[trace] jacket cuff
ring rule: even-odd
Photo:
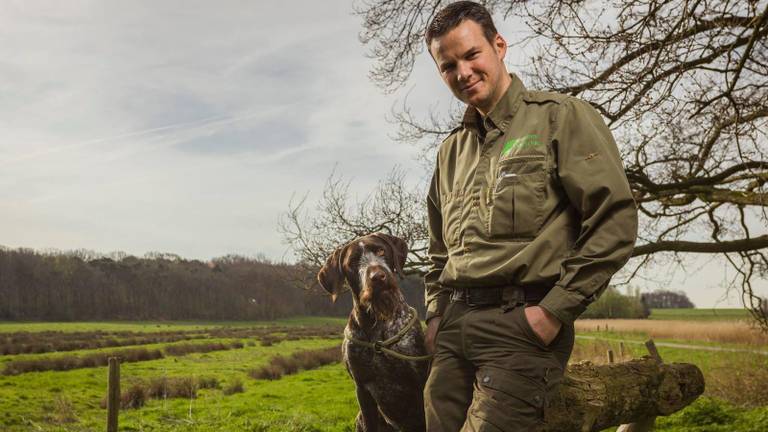
[[[428,322],[432,317],[442,316],[450,300],[450,295],[448,291],[445,291],[428,300],[426,306],[427,310],[426,313],[425,322]]]
[[[561,321],[562,325],[572,325],[575,320],[584,312],[590,302],[589,300],[578,292],[573,290],[568,290],[561,286],[555,285],[538,305],[549,312]]]

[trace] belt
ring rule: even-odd
[[[517,286],[502,286],[498,287],[454,288],[449,298],[451,302],[463,302],[470,306],[484,306],[489,305],[537,303],[541,301],[550,289],[535,288],[531,287],[525,288]]]

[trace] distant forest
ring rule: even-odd
[[[60,252],[41,252],[28,249],[0,249],[0,320],[82,321],[95,320],[263,320],[308,315],[345,316],[351,309],[351,296],[347,294],[340,297],[335,305],[314,281],[314,272],[309,273],[302,267],[289,264],[271,262],[263,258],[251,258],[230,255],[205,262],[197,260],[187,260],[173,254],[151,253],[140,258],[120,253],[103,256],[88,251]],[[419,278],[413,277],[400,282],[410,304],[418,309],[423,318],[423,286]]]

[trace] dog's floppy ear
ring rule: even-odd
[[[375,233],[374,236],[384,241],[388,246],[387,257],[393,264],[394,268],[394,272],[403,277],[403,267],[404,267],[408,252],[408,247],[405,241],[398,237],[389,234],[381,233]]]
[[[347,249],[346,245],[338,248],[332,253],[318,273],[317,278],[319,283],[327,292],[331,294],[332,301],[335,302],[341,291],[345,281],[344,271],[342,267],[343,263],[343,259]]]

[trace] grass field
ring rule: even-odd
[[[266,347],[247,340],[243,349],[196,354],[121,365],[121,386],[126,390],[132,382],[160,377],[175,377],[216,378],[222,388],[235,381],[243,382],[245,391],[227,396],[219,389],[199,390],[196,399],[150,400],[144,408],[121,411],[121,430],[155,430],[172,431],[313,430],[311,424],[323,424],[323,430],[336,431],[348,430],[356,411],[353,386],[340,364],[333,365],[272,381],[255,380],[248,377],[248,370],[264,365],[272,357],[316,348],[337,346],[341,336],[329,339],[285,340]],[[0,431],[99,431],[104,429],[106,411],[99,407],[107,389],[107,371],[104,367],[57,372],[51,371],[26,373],[15,376],[0,376]],[[110,330],[115,331],[187,330],[192,327],[200,329],[214,325],[220,328],[220,323],[157,324],[153,323],[115,323],[107,327],[100,323],[74,323],[64,327],[72,331]],[[342,319],[287,319],[276,324],[298,326],[324,324],[337,325],[340,334]],[[0,368],[6,362],[21,357],[29,359],[41,356],[28,354],[21,356],[0,356]],[[0,328],[6,333],[28,328],[14,324],[1,324]],[[46,329],[44,324],[35,324],[36,331],[53,330],[62,331],[62,326],[55,324]],[[65,353],[79,356],[93,350],[84,350]],[[249,327],[254,323],[236,323],[241,327]],[[205,342],[219,342],[217,338]],[[255,323],[262,327],[268,323]]]
[[[123,391],[137,383],[165,377],[191,378],[218,382],[218,386],[198,390],[196,397],[149,399],[142,408],[121,410],[120,431],[302,431],[333,432],[352,431],[357,407],[353,384],[342,365],[337,363],[271,381],[253,379],[248,374],[250,370],[267,364],[273,356],[338,345],[342,337],[317,337],[294,340],[285,339],[293,330],[285,331],[285,327],[292,327],[298,335],[301,329],[332,325],[341,330],[345,320],[336,318],[302,318],[276,322],[226,323],[217,322],[153,323],[0,323],[0,340],[20,331],[103,332],[161,332],[232,328],[247,329],[280,326],[282,338],[263,345],[256,338],[231,339],[209,338],[205,342],[243,342],[244,348],[184,355],[120,365]],[[753,432],[768,430],[768,356],[752,352],[713,352],[704,349],[719,345],[757,351],[762,347],[752,343],[720,342],[682,337],[654,337],[659,342],[684,342],[692,348],[658,347],[666,362],[691,362],[701,367],[707,382],[706,396],[679,413],[657,421],[657,430],[669,432],[688,431],[711,432],[720,431]],[[106,392],[107,374],[105,366],[56,372],[30,372],[12,376],[0,375],[0,431],[104,431],[106,412],[100,405]],[[632,328],[613,329],[596,331],[599,323],[590,323],[580,331],[572,361],[606,362],[606,352],[610,347],[618,356],[623,339],[625,359],[646,355],[642,343],[654,328],[641,327],[653,322],[665,328],[682,327],[691,322],[670,319],[681,315],[666,315],[664,321],[646,321]],[[110,349],[85,349],[67,352],[0,356],[0,370],[8,361],[49,356],[81,355]],[[738,324],[732,317],[720,321],[702,320],[699,331],[708,332],[720,326]],[[226,389],[242,382],[243,391],[229,393]],[[180,343],[146,345],[159,348]]]
[[[606,337],[649,337],[674,341],[682,343],[711,343],[718,346],[743,345],[749,345],[756,348],[768,349],[768,335],[758,329],[751,323],[744,321],[703,321],[671,320],[613,319],[585,319],[576,321],[576,329],[580,332],[597,332]]]
[[[698,321],[724,321],[749,320],[750,316],[748,311],[744,309],[700,309],[652,309],[649,319],[654,320],[684,320],[689,321],[693,320]]]

